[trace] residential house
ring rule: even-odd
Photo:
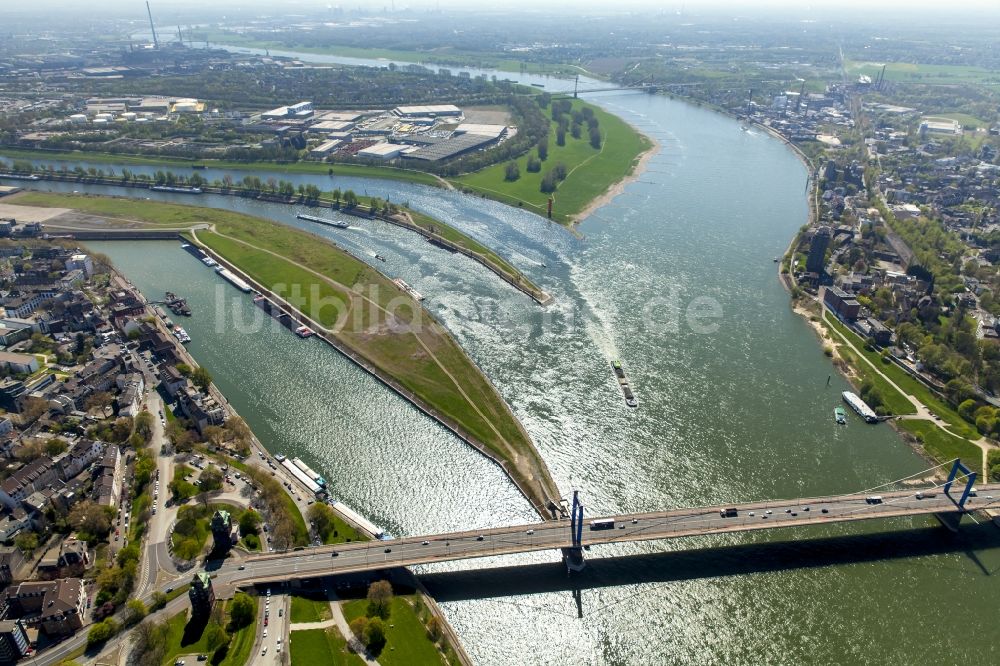
[[[9,616],[20,619],[28,626],[36,626],[51,636],[61,636],[74,633],[82,627],[87,598],[83,582],[76,578],[66,578],[53,581],[34,581],[24,582],[6,591],[5,596]]]

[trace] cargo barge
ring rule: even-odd
[[[298,214],[297,217],[299,219],[337,228],[346,229],[351,226],[346,222],[328,219],[306,214]]]
[[[423,301],[425,297],[414,289],[406,282],[399,278],[392,279],[394,284],[417,301]]]
[[[612,370],[621,390],[626,403],[630,407],[637,407],[637,400],[629,385],[629,381],[619,360],[614,360],[611,364]]]
[[[197,194],[202,194],[203,190],[198,187],[170,186],[153,186],[149,188],[152,191],[172,193]]]

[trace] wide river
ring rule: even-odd
[[[496,247],[556,297],[543,310],[476,264],[387,225],[355,220],[346,232],[295,221],[295,208],[233,198],[142,193],[151,197],[247,211],[327,236],[427,295],[426,306],[447,326],[504,395],[533,438],[565,494],[579,488],[589,515],[767,498],[813,496],[866,489],[928,468],[887,426],[866,426],[851,413],[847,427],[835,426],[832,412],[845,388],[807,324],[792,313],[772,262],[806,218],[804,169],[785,145],[720,115],[665,97],[605,92],[589,98],[631,122],[663,145],[640,180],[582,224],[579,238],[528,213],[465,195],[406,184],[320,176],[277,176],[389,197],[446,220]],[[1000,650],[990,638],[1000,585],[1000,532],[988,524],[952,537],[929,518],[594,548],[588,570],[569,579],[552,552],[421,569],[476,664],[908,664],[1000,661]],[[397,535],[508,524],[534,519],[528,504],[496,468],[316,340],[303,341],[261,322],[248,299],[170,242],[131,243],[96,243],[151,299],[170,289],[187,297],[195,312],[184,324],[194,339],[189,348],[271,451],[302,456],[328,478],[333,494]],[[617,357],[628,371],[641,405],[627,409],[608,365]],[[89,187],[85,190],[136,196],[137,191]],[[85,189],[78,185],[40,184],[55,190]]]

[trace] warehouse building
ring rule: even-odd
[[[452,117],[459,118],[463,116],[462,110],[458,107],[454,105],[423,105],[419,106],[400,106],[393,109],[392,113],[398,117],[403,118],[410,119],[427,117],[431,118],[446,117]]]
[[[398,144],[384,143],[379,143],[360,150],[356,155],[361,158],[389,160],[400,156],[400,155],[408,146]]]

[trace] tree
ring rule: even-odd
[[[543,176],[540,185],[540,191],[544,193],[552,193],[557,189],[558,181],[553,172],[554,171],[548,171]]]
[[[369,621],[367,617],[359,617],[351,621],[349,625],[351,631],[357,639],[363,643],[366,629]]]
[[[147,614],[147,608],[141,599],[133,598],[126,603],[126,608],[123,614],[123,622],[125,626],[131,626],[136,624],[142,620]]]
[[[967,399],[958,406],[958,413],[964,419],[970,422],[975,422],[975,412],[977,408],[977,404],[975,400],[971,399]]]
[[[15,546],[26,556],[30,556],[38,547],[38,536],[33,532],[21,532],[15,539]]]
[[[185,423],[179,420],[176,420],[168,423],[166,430],[167,437],[177,451],[187,451],[191,449],[193,442],[193,437]]]
[[[95,537],[102,538],[107,535],[110,530],[112,518],[114,511],[111,507],[103,507],[90,500],[84,500],[72,508],[67,519],[73,527]]]
[[[200,366],[192,371],[191,381],[203,391],[207,391],[212,382],[212,378],[210,374],[204,366]]]
[[[546,160],[548,156],[548,143],[547,139],[542,139],[537,145],[537,149],[538,159],[542,161]]]
[[[600,149],[602,144],[602,137],[600,131],[595,127],[590,130],[589,135],[590,145],[595,149]]]
[[[505,180],[511,182],[518,180],[520,178],[520,174],[519,167],[516,161],[509,161],[505,167]]]
[[[151,439],[153,431],[153,417],[151,413],[147,411],[141,411],[136,417],[134,421],[134,431],[140,435],[144,443],[148,443]]]
[[[88,646],[95,646],[105,642],[117,633],[119,626],[117,622],[112,618],[107,618],[102,621],[92,626],[88,634]]]
[[[442,635],[440,621],[436,615],[432,615],[429,619],[426,626],[428,639],[435,643],[439,641]]]
[[[239,523],[240,533],[245,536],[255,534],[258,532],[260,517],[256,511],[251,509],[244,511],[240,518]]]
[[[257,604],[250,596],[243,592],[237,592],[233,598],[229,609],[231,629],[234,631],[247,626],[254,620],[257,610]]]
[[[68,448],[68,443],[64,440],[60,438],[50,438],[45,445],[45,451],[51,458],[65,452]]]
[[[565,146],[566,140],[566,132],[565,127],[559,126],[556,131],[556,142],[558,146]]]
[[[366,613],[368,617],[378,617],[384,619],[389,618],[393,596],[393,592],[391,584],[388,581],[382,580],[374,582],[370,585],[367,593],[368,605]]]
[[[100,409],[103,417],[108,418],[107,409],[114,403],[114,398],[110,392],[98,392],[88,397],[84,404],[86,410],[90,411],[96,409]]]
[[[160,610],[165,606],[168,601],[168,598],[166,594],[158,590],[153,592],[149,608],[152,611]]]
[[[533,156],[529,156],[526,167],[527,171],[531,173],[536,173],[540,171],[542,164],[540,160]]]
[[[223,475],[216,467],[212,466],[203,471],[199,479],[200,490],[204,493],[220,489],[222,487]]]
[[[379,653],[385,644],[386,640],[384,623],[379,617],[370,618],[364,629],[362,642],[374,653]]]

